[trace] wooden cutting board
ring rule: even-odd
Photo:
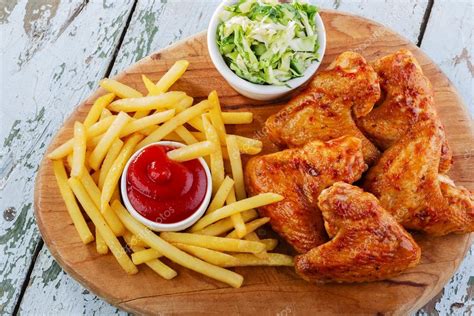
[[[61,267],[87,288],[117,307],[139,314],[173,313],[204,314],[255,313],[288,315],[299,314],[362,313],[373,314],[377,313],[402,314],[415,311],[425,304],[440,291],[456,270],[471,242],[470,235],[453,235],[437,238],[415,235],[422,249],[422,259],[419,265],[390,280],[354,285],[341,284],[317,285],[306,283],[295,274],[292,268],[252,267],[234,269],[245,277],[244,285],[237,290],[171,263],[180,276],[168,282],[144,266],[139,267],[140,272],[133,276],[126,275],[116,262],[112,255],[97,255],[94,243],[84,246],[77,235],[62,200],[53,175],[51,163],[46,158],[42,162],[36,179],[35,196],[35,212],[38,225],[47,246]],[[326,67],[337,55],[347,50],[359,52],[370,61],[403,48],[412,50],[434,87],[437,110],[446,128],[449,141],[454,153],[455,162],[450,174],[456,182],[474,190],[474,165],[471,150],[474,142],[473,127],[466,109],[456,91],[444,74],[421,50],[401,36],[379,24],[356,16],[327,11],[321,14],[327,30],[327,50],[322,67]],[[217,89],[224,110],[244,110],[254,112],[254,124],[231,127],[228,132],[253,137],[263,137],[262,124],[268,116],[281,108],[281,103],[256,102],[241,96],[230,87],[214,68],[207,53],[205,33],[201,33],[153,54],[125,70],[115,78],[145,93],[140,74],[144,74],[157,81],[176,60],[185,58],[190,61],[190,68],[172,89],[185,91],[197,101],[206,97],[211,90]],[[76,111],[69,117],[48,148],[47,153],[72,136],[72,127],[75,120],[83,120],[93,101],[105,91],[98,89],[91,97],[77,107]],[[263,136],[264,152],[274,152],[274,148]]]

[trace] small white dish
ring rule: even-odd
[[[286,82],[291,87],[283,86],[255,84],[241,78],[231,70],[220,53],[216,40],[216,34],[217,28],[220,23],[220,16],[225,7],[233,4],[237,2],[236,0],[224,0],[217,8],[213,14],[210,21],[207,33],[207,44],[210,57],[215,67],[228,83],[239,93],[251,99],[268,101],[282,97],[309,81],[319,67],[324,56],[326,48],[326,33],[324,25],[319,13],[316,16],[316,22],[318,39],[320,46],[318,52],[320,57],[318,61],[313,61],[311,65],[307,68],[302,77],[292,79]]]
[[[125,207],[134,218],[146,226],[154,231],[160,232],[163,231],[181,231],[187,229],[200,219],[206,211],[211,199],[212,191],[212,180],[210,171],[207,164],[203,158],[197,158],[203,167],[206,174],[207,186],[205,197],[199,208],[189,217],[177,223],[160,223],[152,221],[142,216],[132,205],[128,197],[127,190],[127,175],[129,166],[136,156],[146,148],[151,146],[158,145],[178,147],[183,147],[187,145],[178,142],[170,141],[161,141],[150,144],[144,147],[132,155],[128,161],[123,171],[120,184],[121,194]]]

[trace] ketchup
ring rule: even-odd
[[[131,162],[128,168],[127,177],[127,194],[130,202],[137,212],[147,219],[159,223],[175,223],[184,220],[193,214],[199,207],[202,203],[205,197],[208,183],[204,168],[200,162],[196,159],[184,162],[178,162],[168,159],[166,152],[176,148],[170,146],[154,145],[143,149]]]

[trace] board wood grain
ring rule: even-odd
[[[50,161],[43,159],[37,177],[35,191],[35,213],[39,227],[46,244],[55,258],[65,270],[86,287],[113,304],[128,311],[142,314],[173,313],[204,314],[237,313],[261,313],[265,314],[286,313],[377,313],[402,314],[415,311],[438,293],[457,268],[471,242],[470,235],[452,235],[436,238],[414,234],[423,251],[420,265],[403,273],[399,276],[385,281],[355,285],[341,284],[313,285],[299,279],[291,268],[257,267],[235,269],[245,277],[244,287],[237,289],[232,289],[218,282],[172,264],[178,270],[179,276],[171,281],[164,280],[146,267],[140,267],[140,273],[134,276],[128,276],[124,273],[111,255],[97,255],[94,245],[84,246],[79,239],[69,218],[56,185]],[[449,141],[454,153],[455,163],[449,175],[457,182],[473,190],[474,167],[465,151],[473,142],[473,128],[466,109],[449,81],[432,61],[419,49],[401,36],[374,22],[351,15],[325,11],[322,15],[328,34],[328,46],[322,67],[326,66],[341,52],[351,50],[361,53],[370,61],[403,48],[411,49],[419,61],[425,73],[433,83],[437,109],[446,128]],[[197,101],[205,97],[213,89],[218,90],[224,110],[248,110],[254,113],[254,124],[232,127],[227,131],[264,140],[264,153],[276,150],[266,139],[262,124],[268,116],[281,108],[282,102],[257,102],[244,98],[230,88],[214,68],[207,54],[205,34],[202,33],[149,56],[119,74],[117,79],[143,92],[144,88],[140,77],[142,73],[157,81],[177,59],[185,58],[190,61],[190,68],[172,89],[185,91]],[[92,96],[82,103],[66,122],[49,147],[48,152],[72,136],[72,122],[84,118],[93,101],[105,91],[99,89]]]

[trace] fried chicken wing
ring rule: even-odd
[[[379,155],[378,149],[363,135],[354,122],[353,117],[362,117],[371,111],[373,106],[380,96],[380,89],[376,72],[367,63],[363,57],[353,52],[344,52],[325,70],[317,73],[305,91],[291,99],[285,108],[267,119],[265,127],[271,140],[279,146],[297,147],[315,139],[325,141],[346,135],[358,137],[362,140],[364,157],[367,164],[372,164]]]
[[[443,128],[438,122],[429,120],[417,123],[410,131],[384,153],[376,165],[369,170],[364,183],[364,188],[379,198],[381,205],[394,216],[396,220],[408,229],[419,230],[435,235],[444,235],[450,233],[465,233],[474,231],[474,206],[473,195],[466,189],[457,186],[445,175],[439,173],[439,166],[441,158],[444,136]]]
[[[409,130],[416,122],[424,120],[437,120],[437,115],[434,105],[434,95],[432,86],[429,80],[424,74],[418,62],[410,51],[403,49],[395,53],[384,57],[371,64],[378,75],[383,96],[371,112],[364,116],[355,117],[357,125],[371,141],[383,150],[389,148]],[[452,155],[446,140],[443,146],[442,162],[439,171],[446,172],[451,167]]]
[[[259,211],[262,216],[269,217],[272,228],[291,244],[298,252],[303,253],[326,241],[327,237],[324,229],[322,217],[317,205],[317,197],[322,190],[337,181],[353,182],[359,179],[367,167],[364,161],[361,146],[361,142],[358,138],[345,136],[327,142],[313,141],[300,148],[289,149],[271,154],[252,158],[247,164],[245,172],[247,187],[251,195],[267,192],[279,193],[285,197],[283,201],[260,208]]]
[[[386,211],[381,206],[375,196],[357,187],[342,182],[338,182],[321,192],[319,199],[319,206],[322,212],[327,232],[332,239],[328,242],[313,249],[307,253],[295,257],[295,269],[300,276],[308,281],[319,282],[365,282],[386,279],[418,264],[420,258],[421,250],[408,232]]]

